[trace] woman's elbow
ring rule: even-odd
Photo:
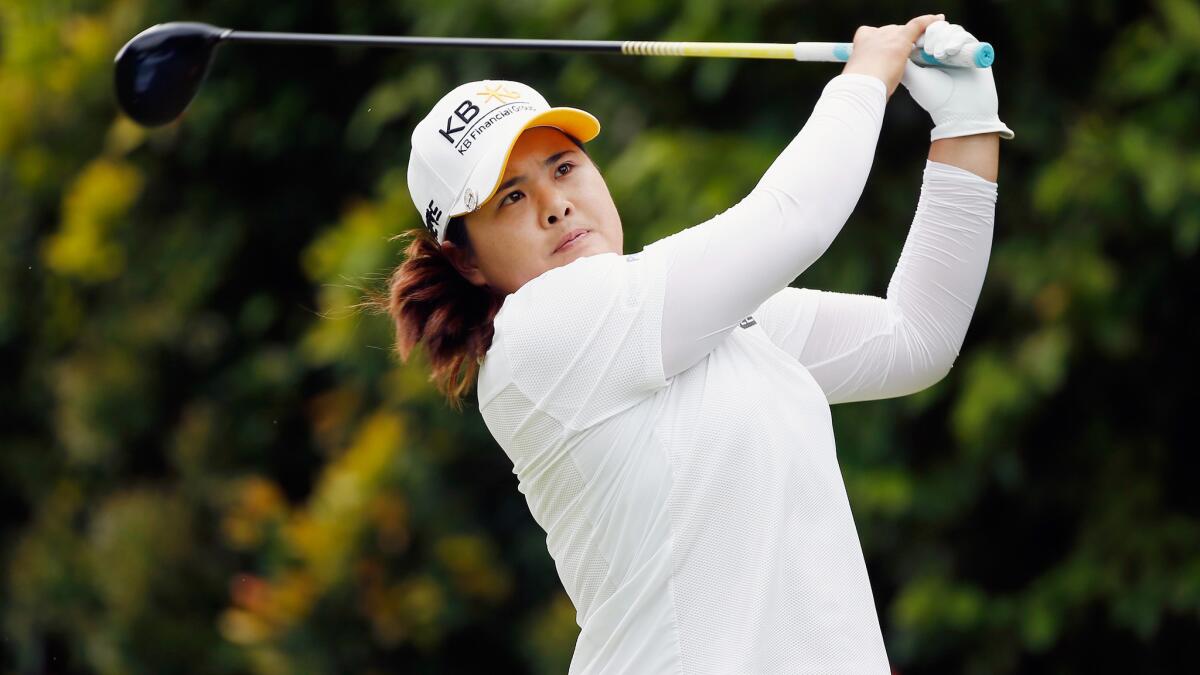
[[[906,363],[907,393],[914,393],[928,388],[944,379],[949,373],[958,357],[965,338],[967,322],[938,325],[934,323],[912,320],[916,315],[912,312],[905,313],[899,306],[893,306],[893,318],[895,322],[897,341],[901,354],[907,353],[907,358],[897,353],[893,363]]]
[[[928,360],[914,371],[912,379],[912,389],[909,393],[915,393],[933,386],[945,378],[951,370],[958,355],[957,349],[953,350],[940,350],[936,353],[929,356]]]
[[[926,373],[924,382],[920,389],[921,390],[929,388],[941,381],[948,375],[953,365],[954,359],[947,359],[937,364]]]

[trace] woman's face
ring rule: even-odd
[[[535,127],[525,131],[516,142],[497,191],[489,201],[464,217],[472,249],[471,254],[447,242],[443,248],[466,278],[477,285],[485,285],[502,294],[509,294],[549,269],[565,265],[583,256],[623,251],[623,233],[619,216],[603,178],[588,156],[557,128]]]

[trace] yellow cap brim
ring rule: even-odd
[[[500,184],[511,153],[517,141],[525,130],[536,127],[554,127],[586,143],[599,135],[600,127],[599,121],[592,114],[579,109],[567,107],[556,107],[537,114],[526,121],[514,136],[502,154],[497,153],[492,157],[482,158],[476,167],[467,185],[468,189],[479,182],[489,184],[487,190],[477,189],[478,199],[476,208],[488,202],[495,194]],[[460,195],[451,212],[452,217],[469,213],[472,209],[466,208],[463,195]]]

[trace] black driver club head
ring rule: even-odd
[[[175,120],[188,106],[205,78],[216,47],[229,30],[201,23],[173,22],[153,26],[135,36],[117,54],[115,60],[115,90],[120,107],[134,120],[145,126],[159,126]]]

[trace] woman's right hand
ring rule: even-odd
[[[889,98],[898,86],[915,43],[929,25],[944,18],[943,14],[919,16],[902,25],[889,25],[880,27],[860,26],[854,36],[852,53],[842,72],[863,74],[876,77],[885,83]]]

